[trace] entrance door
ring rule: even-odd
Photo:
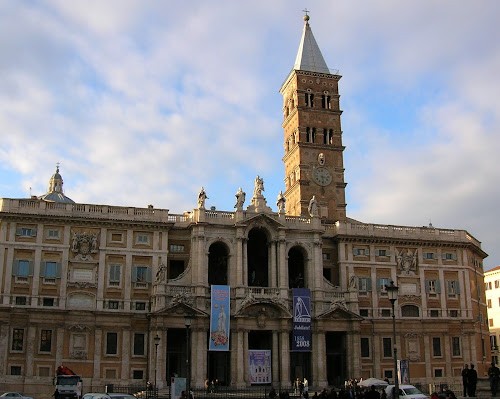
[[[218,380],[218,385],[226,386],[230,385],[230,352],[226,352],[208,351],[208,377],[209,381],[214,381]]]
[[[346,345],[346,334],[343,332],[326,332],[327,379],[329,385],[333,385],[338,387],[343,385],[345,380],[347,380],[347,363],[346,352],[347,354]]]
[[[186,329],[168,329],[167,334],[167,345],[166,368],[167,384],[170,385],[171,377],[177,376],[186,378],[187,374],[186,359],[187,361],[186,348]]]

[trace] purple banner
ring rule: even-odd
[[[268,384],[272,382],[271,371],[271,350],[249,350],[249,364],[250,384]]]
[[[293,332],[292,351],[302,351],[307,352],[311,351],[311,318],[310,295],[310,290],[302,288],[293,288]]]
[[[230,302],[230,287],[222,285],[211,285],[211,313],[210,328],[209,351],[229,351],[229,342]]]

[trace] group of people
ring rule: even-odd
[[[465,364],[464,368],[461,373],[462,377],[463,387],[463,396],[475,397],[478,376],[473,364],[471,364],[469,369],[468,364]]]

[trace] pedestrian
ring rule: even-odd
[[[57,387],[53,395],[54,397],[54,399],[59,399],[60,395],[58,390]]]
[[[469,371],[468,364],[465,364],[461,374],[462,375],[463,391],[463,396],[465,397],[467,396],[468,388],[468,375]]]
[[[270,392],[269,393],[269,399],[276,399],[277,395],[274,387],[272,387]]]
[[[488,374],[490,381],[490,387],[492,396],[496,396],[496,394],[498,390],[498,384],[500,377],[500,369],[496,366],[494,360],[491,364],[491,366],[488,370]]]
[[[375,386],[373,385],[372,384],[370,391],[366,392],[364,396],[365,399],[380,399],[380,393],[377,391]]]
[[[468,373],[468,396],[471,397],[475,397],[475,396],[477,381],[478,375],[477,377],[477,372],[474,368],[474,364],[470,364],[470,369]]]

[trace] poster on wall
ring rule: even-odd
[[[311,318],[310,295],[310,290],[302,288],[293,288],[293,332],[292,351],[311,351]]]
[[[397,363],[398,374],[399,384],[410,384],[409,365],[409,364],[408,360],[398,360]]]
[[[223,285],[211,285],[211,306],[210,327],[209,350],[212,351],[229,351],[229,338],[230,306],[230,287]]]
[[[268,384],[272,382],[271,367],[271,350],[249,350],[249,378],[251,384]]]

